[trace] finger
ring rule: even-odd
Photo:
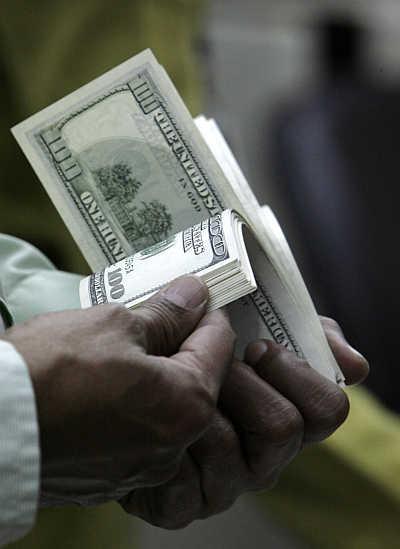
[[[183,528],[202,514],[203,503],[198,466],[187,452],[183,458],[179,472],[174,478],[162,485],[151,488],[138,488],[119,502],[128,513],[139,517],[156,526],[167,529],[174,529]]]
[[[220,387],[226,371],[232,360],[235,337],[227,317],[222,311],[213,311],[204,317],[193,332],[183,343],[178,352],[170,357],[144,356],[142,359],[152,380],[150,391],[148,385],[136,396],[143,401],[146,412],[145,419],[153,425],[157,425],[158,435],[164,443],[184,449],[200,437],[209,426],[215,413]]]
[[[177,279],[142,305],[133,311],[132,330],[147,354],[169,356],[178,350],[179,346],[194,329],[205,313],[208,299],[208,291],[206,286],[197,276],[186,276]]]
[[[324,329],[328,342],[337,361],[342,370],[346,380],[346,384],[350,385],[359,384],[368,376],[369,370],[369,365],[367,360],[345,340],[343,333],[339,325],[332,319],[324,317],[320,317],[321,323]]]
[[[293,459],[302,446],[304,425],[302,417],[296,406],[265,381],[253,370],[239,361],[235,361],[227,376],[221,391],[219,406],[228,416],[240,434],[243,451],[250,472],[255,483],[254,488],[263,489],[271,487],[282,469]]]
[[[247,363],[253,366],[258,375],[294,404],[303,417],[305,430],[304,437],[304,442],[317,442],[323,440],[331,434],[341,425],[348,415],[349,405],[346,394],[334,383],[319,374],[304,361],[297,358],[295,354],[270,341],[260,340],[249,345],[246,351],[245,359]]]
[[[212,516],[229,508],[241,493],[252,488],[254,484],[252,476],[248,469],[246,459],[237,433],[231,422],[217,410],[210,426],[200,439],[190,446],[188,450],[198,466],[200,474],[200,479],[204,505],[201,514],[201,518]]]
[[[225,376],[228,367],[232,361],[236,336],[230,324],[227,314],[221,310],[217,310],[207,314],[200,322],[194,332],[184,341],[179,350],[179,352],[172,357],[181,369],[182,366],[188,367],[192,372],[196,374],[212,399],[216,404],[222,382]]]

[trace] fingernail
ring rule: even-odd
[[[256,366],[264,355],[266,354],[269,348],[267,342],[264,340],[259,340],[251,343],[248,347],[246,351],[246,362],[251,366]]]
[[[165,288],[162,292],[163,297],[164,297],[179,307],[187,309],[195,309],[207,303],[208,299],[208,290],[205,284],[196,276],[185,276],[174,281]]]

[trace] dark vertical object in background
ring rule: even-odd
[[[400,235],[400,90],[395,86],[384,88],[373,84],[364,72],[363,57],[366,32],[349,20],[331,20],[320,23],[317,29],[324,79],[323,86],[300,104],[288,108],[278,116],[274,131],[275,150],[271,151],[277,179],[307,250],[314,285],[327,313],[340,321],[349,339],[370,359],[372,370],[367,384],[389,407],[400,412],[400,379],[398,342],[400,338],[400,260],[398,240]]]

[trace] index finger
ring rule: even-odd
[[[192,368],[200,374],[203,381],[213,398],[217,400],[220,388],[228,367],[232,361],[236,336],[230,324],[227,314],[221,310],[216,310],[205,315],[200,322],[197,327],[181,346],[178,353],[171,358],[177,360],[181,363]]]

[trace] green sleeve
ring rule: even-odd
[[[74,274],[57,271],[45,256],[30,244],[14,237],[0,234],[0,271],[1,291],[3,302],[7,305],[10,321],[11,317],[15,322],[20,322],[39,313],[80,307],[78,290],[80,281],[82,277]]]

